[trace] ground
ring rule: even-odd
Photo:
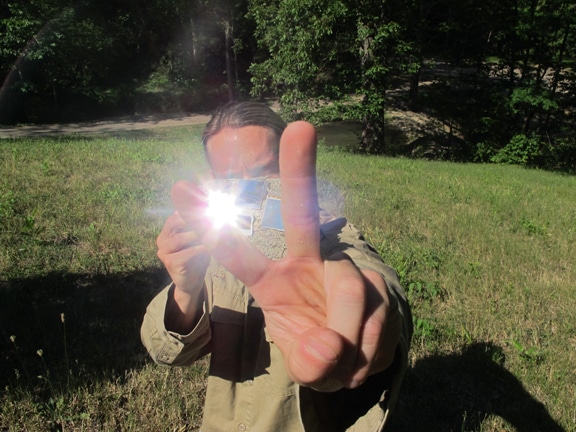
[[[206,114],[202,114],[181,113],[179,114],[165,114],[123,117],[97,121],[61,124],[33,125],[27,125],[15,127],[0,128],[0,138],[9,138],[75,134],[87,134],[111,132],[122,130],[139,130],[160,127],[183,126],[201,124],[206,124],[211,117]]]
[[[13,138],[64,135],[111,133],[121,131],[150,129],[160,127],[203,125],[210,121],[210,113],[168,113],[137,116],[120,117],[101,120],[84,122],[34,125],[25,125],[13,127],[0,128],[0,138]],[[390,146],[402,147],[409,153],[426,153],[421,150],[422,144],[418,140],[431,135],[431,129],[441,130],[442,126],[426,115],[409,111],[399,110],[387,110],[390,128],[388,135],[388,139],[393,141],[386,143]],[[319,138],[325,138],[324,142],[328,145],[348,146],[356,138],[361,126],[356,122],[337,122],[324,125],[318,128]],[[431,144],[426,140],[425,148],[429,148]],[[279,107],[272,105],[273,110]]]

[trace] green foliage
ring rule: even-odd
[[[543,235],[547,234],[548,230],[546,226],[538,223],[528,218],[523,217],[520,222],[520,226],[522,230],[529,235]]]
[[[260,46],[266,53],[263,60],[254,62],[250,68],[253,78],[252,94],[258,96],[271,93],[279,98],[285,117],[291,120],[302,118],[317,118],[316,112],[321,109],[324,102],[348,101],[343,115],[360,120],[364,123],[364,131],[357,149],[366,153],[381,153],[384,149],[384,128],[385,94],[392,74],[409,70],[414,67],[410,57],[411,43],[402,39],[403,28],[399,21],[407,16],[391,2],[364,1],[360,2],[328,1],[321,2],[303,1],[281,1],[271,2],[251,1],[249,11],[256,24],[256,32]],[[352,104],[348,99],[351,93],[361,98]]]
[[[537,162],[542,160],[544,145],[540,142],[540,138],[534,134],[530,136],[522,135],[515,135],[507,145],[498,151],[495,155],[491,157],[491,161],[497,163],[518,164],[516,165],[531,166],[538,165]]]
[[[39,19],[28,15],[25,7],[16,3],[11,3],[6,6],[8,16],[0,21],[0,29],[3,36],[0,40],[0,56],[4,59],[9,59],[13,62],[18,58],[23,48],[31,41],[32,37],[38,30],[42,24]],[[10,71],[12,64],[2,62],[2,72],[6,74]]]
[[[406,290],[409,297],[412,302],[419,301],[424,301],[441,300],[443,295],[441,288],[435,283],[427,283],[418,281],[416,282],[412,282],[407,285]]]
[[[534,346],[530,348],[526,348],[523,344],[511,338],[508,342],[516,351],[521,357],[529,361],[540,363],[544,360],[544,355],[538,347]]]
[[[518,113],[523,110],[533,108],[540,109],[544,112],[546,112],[558,109],[558,103],[553,99],[553,95],[541,88],[533,82],[529,82],[520,87],[514,88],[511,94],[509,101],[513,113]]]
[[[249,1],[249,17],[253,19],[256,25],[256,35],[259,47],[267,54],[261,62],[254,62],[249,69],[252,74],[252,94],[259,96],[272,93],[278,97],[287,117],[291,119],[301,118],[304,112],[309,112],[320,98],[343,97],[346,89],[338,87],[341,83],[337,68],[341,67],[341,73],[351,74],[350,70],[342,68],[342,61],[346,61],[347,47],[343,45],[346,35],[339,32],[342,28],[342,22],[347,22],[349,12],[344,2],[336,1],[287,0],[273,2]]]
[[[423,342],[430,338],[435,334],[436,328],[432,322],[426,319],[422,318],[415,318],[413,325],[413,339],[416,341]]]
[[[573,133],[567,137],[557,138],[555,141],[554,145],[549,148],[550,154],[547,167],[558,170],[567,172],[572,174],[576,173],[576,135]]]
[[[0,28],[6,32],[6,38],[0,38],[0,59],[7,77],[0,108],[2,122],[58,121],[62,119],[77,119],[96,115],[105,116],[130,107],[137,88],[166,56],[164,49],[171,49],[169,45],[176,36],[190,9],[184,1],[166,3],[162,0],[147,2],[146,7],[128,2],[72,2],[60,0],[24,2],[20,0],[10,3],[6,10],[7,14],[0,19]]]

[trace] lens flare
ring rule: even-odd
[[[237,226],[237,220],[241,209],[235,205],[236,197],[233,195],[219,191],[209,191],[207,201],[208,205],[206,211],[206,215],[212,222],[214,228],[220,228],[225,225]]]

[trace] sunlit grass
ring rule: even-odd
[[[470,165],[383,158],[369,158],[328,152],[321,155],[322,173],[347,190],[347,211],[350,219],[359,224],[386,261],[398,269],[405,287],[411,289],[415,317],[421,321],[416,328],[412,355],[414,362],[433,353],[453,353],[466,344],[488,342],[502,348],[507,369],[523,383],[527,391],[545,405],[553,418],[560,420],[567,430],[574,430],[576,409],[575,386],[567,383],[576,382],[576,320],[576,264],[573,251],[576,238],[576,202],[573,197],[576,177],[509,166]],[[423,302],[421,293],[427,285],[435,293]],[[501,430],[495,426],[491,429],[492,420],[487,419],[483,430]]]
[[[4,236],[10,238],[9,259],[3,259],[2,274],[36,275],[44,271],[90,272],[97,273],[150,266],[154,263],[153,241],[163,223],[163,219],[170,211],[169,192],[172,182],[181,177],[192,178],[204,172],[202,152],[199,143],[197,129],[191,129],[187,135],[164,138],[164,134],[141,134],[112,137],[63,138],[30,140],[4,140],[0,148],[0,169],[4,173],[0,182],[0,213]]]
[[[0,430],[128,430],[132,431],[195,430],[199,425],[203,394],[205,363],[189,369],[167,369],[152,365],[140,343],[138,332],[145,305],[168,279],[156,256],[155,240],[171,207],[168,192],[178,178],[201,178],[207,173],[199,140],[200,128],[181,128],[103,136],[8,140],[0,141]],[[401,431],[491,430],[527,430],[521,419],[559,427],[576,431],[576,267],[573,253],[576,234],[576,177],[506,166],[458,164],[354,155],[320,148],[318,175],[338,185],[346,199],[345,213],[363,232],[388,263],[397,269],[413,306],[415,330],[411,358],[414,369],[408,376],[393,424]],[[543,404],[544,411],[519,406],[518,400]]]

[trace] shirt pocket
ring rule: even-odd
[[[232,382],[239,382],[241,378],[244,325],[244,313],[215,306],[212,311],[211,316],[211,330],[212,334],[211,343],[211,347],[210,374]]]

